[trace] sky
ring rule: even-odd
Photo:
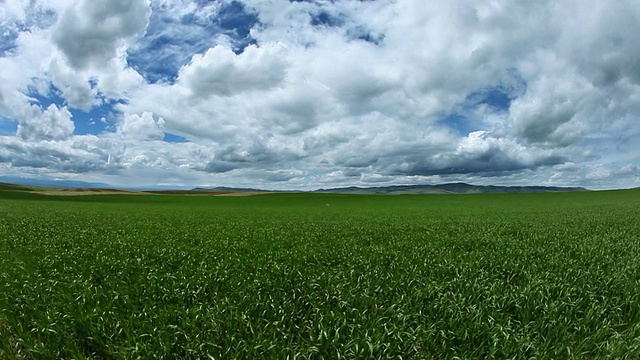
[[[119,187],[168,187],[225,186],[276,189],[312,189],[345,186],[374,186],[455,182],[502,185],[582,186],[592,189],[640,187],[640,0],[511,0],[469,1],[379,0],[0,0],[0,176],[97,182]]]

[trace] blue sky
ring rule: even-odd
[[[74,125],[73,135],[98,135],[109,132],[113,133],[117,131],[116,123],[118,118],[124,115],[116,106],[127,103],[125,99],[110,99],[103,96],[99,97],[100,103],[87,110],[70,106],[63,96],[60,90],[52,84],[46,93],[42,94],[32,86],[26,94],[30,97],[30,104],[46,108],[53,104],[59,107],[68,106],[71,114]],[[186,142],[186,139],[176,134],[166,132],[163,141],[170,142]],[[7,128],[6,132],[11,132],[15,133],[17,130],[17,124],[9,119],[5,119]],[[90,86],[96,86],[91,81]]]
[[[640,155],[630,146],[640,139],[640,46],[634,37],[640,30],[640,3],[596,1],[588,10],[579,1],[526,3],[505,1],[482,4],[461,0],[434,4],[417,0],[337,1],[239,0],[134,0],[99,4],[86,0],[8,0],[0,19],[0,155],[0,175],[16,178],[56,179],[139,187],[243,186],[276,189],[309,189],[332,186],[434,183],[460,181],[483,184],[577,186],[611,188],[640,186]]]
[[[127,51],[127,63],[136,70],[149,82],[154,83],[160,81],[170,83],[174,82],[178,74],[179,69],[189,63],[193,55],[203,53],[212,46],[211,39],[221,36],[228,37],[230,44],[235,52],[241,53],[248,44],[256,43],[250,35],[250,30],[258,24],[258,17],[252,12],[247,10],[241,2],[232,1],[230,2],[221,2],[215,15],[200,17],[193,13],[185,13],[178,17],[174,16],[169,8],[156,4],[151,4],[151,13],[148,25],[143,36],[139,39],[136,45]],[[208,5],[209,1],[195,1],[198,6]]]

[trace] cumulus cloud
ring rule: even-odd
[[[71,118],[71,114],[66,107],[59,108],[52,103],[48,108],[43,111],[39,106],[35,105],[28,107],[19,122],[16,135],[25,140],[52,140],[65,139],[71,136],[74,130],[74,123]]]
[[[205,98],[212,95],[229,96],[248,91],[268,90],[279,85],[283,82],[286,72],[286,64],[282,55],[285,50],[279,43],[263,47],[251,46],[245,49],[243,53],[236,55],[230,48],[223,46],[216,46],[208,51],[203,55],[196,55],[188,66],[183,67],[179,75],[179,81],[185,83],[191,90],[194,97]]]
[[[117,0],[97,3],[93,1],[84,0],[68,7],[60,17],[53,33],[53,38],[56,44],[62,51],[71,65],[75,68],[84,68],[92,64],[99,66],[116,56],[118,48],[123,45],[125,41],[141,33],[145,28],[148,22],[149,6],[147,0]]]
[[[90,111],[93,107],[100,104],[100,100],[98,97],[98,92],[96,87],[92,87],[86,77],[75,71],[59,61],[60,60],[54,58],[51,62],[49,68],[52,84],[56,86],[62,93],[62,95],[70,106],[86,111]]]
[[[137,174],[144,184],[154,184],[162,178],[188,183],[224,182],[228,185],[305,188],[319,186],[462,181],[482,183],[617,186],[637,185],[640,158],[633,146],[640,138],[640,42],[640,5],[635,1],[596,1],[587,7],[580,0],[527,2],[495,1],[478,4],[467,1],[427,2],[419,0],[338,1],[291,1],[247,0],[227,2],[186,2],[178,0],[120,1],[101,3],[61,1],[11,1],[0,16],[4,23],[11,24],[10,49],[0,53],[0,115],[18,123],[18,134],[1,138],[1,162],[15,168],[109,176],[116,182]],[[114,125],[90,136],[73,135],[74,128],[82,128],[75,111],[93,112],[106,104],[113,104]],[[41,110],[32,96],[47,97],[49,84],[58,89],[63,100]],[[165,133],[177,135],[190,141],[175,145]]]
[[[163,118],[159,117],[154,117],[152,113],[148,112],[145,112],[140,115],[136,114],[132,114],[123,118],[123,119],[119,126],[119,131],[123,137],[142,140],[162,140],[164,137],[164,126],[165,122]]]

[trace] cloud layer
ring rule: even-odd
[[[252,186],[279,189],[355,185],[466,181],[481,184],[533,184],[606,188],[640,186],[640,154],[634,147],[640,136],[640,1],[594,1],[588,8],[581,1],[496,1],[480,4],[468,1],[428,2],[419,0],[331,1],[245,0],[241,1],[121,0],[98,4],[90,1],[48,0],[4,0],[0,18],[0,112],[0,134],[16,131],[0,137],[0,172],[13,176],[61,178],[106,182],[119,186],[196,185]]]

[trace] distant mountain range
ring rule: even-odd
[[[251,194],[268,193],[274,191],[267,190],[247,188],[218,187],[209,188],[198,187],[188,190],[173,189],[151,190],[143,191],[147,193],[163,194],[167,194],[208,195],[214,195],[237,194],[245,194],[249,195]]]
[[[12,184],[16,184],[40,187],[46,187],[63,189],[84,188],[113,188],[113,187],[105,183],[70,180],[42,179],[35,179],[18,177],[0,176],[0,182]]]
[[[389,195],[412,194],[470,194],[493,193],[526,193],[559,192],[565,192],[588,191],[587,189],[580,187],[560,187],[538,186],[515,186],[473,185],[465,183],[447,183],[436,185],[406,185],[375,187],[351,187],[324,189],[315,190],[316,192],[327,193],[360,194],[382,194]]]
[[[189,191],[223,191],[244,192],[275,192],[275,191],[259,189],[251,188],[238,188],[230,187],[218,186],[220,187],[207,188],[197,187]]]
[[[348,187],[321,189],[310,192],[321,193],[398,195],[405,194],[475,194],[498,193],[530,193],[590,191],[581,187],[520,186],[473,185],[459,182],[434,185],[400,185],[376,187]],[[207,188],[201,187],[190,189],[176,189],[166,188],[149,190],[133,189],[119,189],[104,183],[91,183],[79,181],[55,180],[42,180],[2,177],[0,175],[0,189],[27,191],[36,191],[49,189],[65,189],[74,190],[74,193],[95,191],[103,193],[108,190],[114,192],[125,190],[132,192],[140,192],[160,194],[222,195],[229,194],[252,194],[276,192],[302,192],[300,191],[275,191],[250,188],[216,187]]]

